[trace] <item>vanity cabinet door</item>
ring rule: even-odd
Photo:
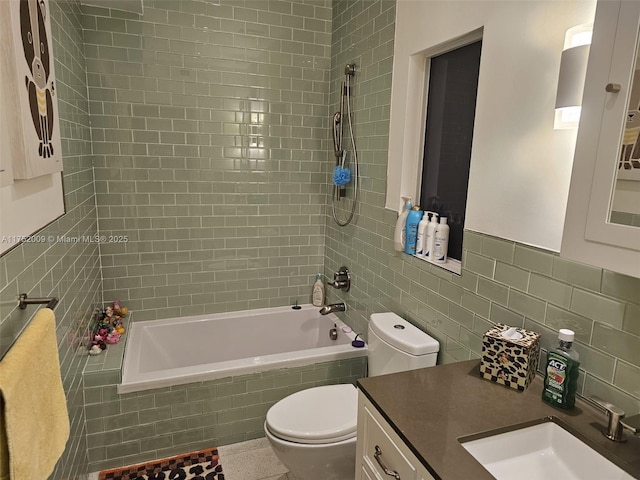
[[[637,61],[638,37],[640,22],[640,2],[630,1],[598,0],[585,83],[581,117],[576,146],[560,256],[640,278],[640,226],[622,223],[613,217],[614,199],[622,189],[627,194],[629,183],[621,184],[619,170],[625,159],[640,147],[640,130],[635,127],[636,115],[640,109],[640,101],[632,94],[633,79],[639,75]],[[640,190],[634,181],[635,196],[640,198]],[[634,140],[628,140],[635,134]]]
[[[359,391],[358,424],[356,462],[356,480],[432,480],[434,479],[373,405]]]

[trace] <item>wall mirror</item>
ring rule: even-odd
[[[634,179],[639,171],[640,144],[638,138],[640,129],[640,89],[633,84],[640,81],[636,72],[640,18],[640,2],[601,1],[597,4],[593,37],[584,91],[582,116],[578,134],[561,251],[561,256],[640,278],[640,231],[637,212],[640,201],[640,181]]]
[[[633,71],[628,92],[629,99],[626,114],[626,119],[620,143],[620,150],[617,165],[617,171],[611,204],[609,222],[640,228],[640,69],[639,58],[640,42],[637,42]]]

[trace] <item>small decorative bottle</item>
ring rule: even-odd
[[[555,406],[565,409],[572,409],[575,405],[575,397],[577,389],[577,383],[579,372],[579,354],[571,348],[575,335],[572,330],[564,329],[560,329],[558,337],[559,339],[559,346],[549,351],[547,357],[547,363],[545,371],[544,387],[542,395],[543,400]]]
[[[316,276],[316,280],[313,286],[312,293],[312,304],[317,307],[323,306],[324,302],[324,286],[322,280],[322,276],[319,272]]]

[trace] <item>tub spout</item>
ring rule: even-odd
[[[324,306],[320,309],[319,313],[322,315],[326,315],[330,313],[341,312],[345,312],[347,308],[345,303],[341,301],[341,303],[332,304]]]

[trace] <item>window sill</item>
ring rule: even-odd
[[[434,262],[422,256],[415,255],[411,255],[413,257],[435,266],[451,272],[458,275],[461,275],[461,262],[458,260],[450,258],[449,257],[445,263],[440,263]]]

